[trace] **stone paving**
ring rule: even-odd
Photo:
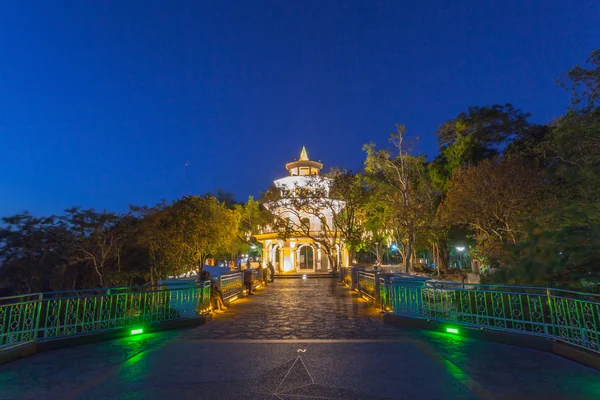
[[[381,323],[380,314],[353,293],[343,288],[336,279],[316,278],[312,279],[282,279],[264,289],[258,291],[256,296],[250,296],[236,301],[231,308],[221,315],[217,314],[213,322],[206,326],[186,333],[186,337],[209,339],[349,339],[397,337],[400,333],[397,328]]]
[[[235,302],[225,313],[219,314],[208,324],[193,328],[144,335],[39,354],[0,366],[0,399],[348,399],[600,399],[600,372],[549,353],[383,324],[375,310],[333,279],[280,280],[251,296]]]

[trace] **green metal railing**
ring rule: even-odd
[[[37,331],[39,320],[41,301],[42,294],[34,294],[32,295],[14,296],[10,297],[0,298],[0,350],[35,341],[37,337]]]
[[[0,351],[32,342],[124,329],[130,327],[158,324],[162,322],[196,317],[208,312],[210,305],[210,282],[203,282],[200,284],[182,288],[170,288],[163,286],[149,286],[55,292],[0,298]]]
[[[600,295],[564,290],[534,287],[523,287],[499,285],[464,284],[452,282],[436,282],[404,278],[380,279],[380,292],[381,306],[384,311],[396,315],[451,323],[480,328],[497,330],[543,337],[564,342],[595,352],[600,353]]]

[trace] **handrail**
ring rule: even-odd
[[[488,287],[491,288],[514,289],[523,290],[523,289],[538,290],[546,292],[547,291],[568,293],[580,295],[588,297],[593,297],[598,298],[598,301],[600,301],[600,294],[594,293],[576,291],[565,289],[553,288],[537,286],[518,286],[514,285],[492,284],[486,284],[464,283],[457,282],[435,281],[427,281],[427,285],[462,286],[466,286],[480,288]]]
[[[202,282],[192,287],[170,288],[165,285],[154,285],[130,287],[110,288],[39,293],[27,295],[0,298],[0,351],[33,342],[59,339],[67,337],[97,333],[128,328],[133,326],[157,324],[162,322],[196,317],[209,311],[210,303],[210,282]]]
[[[571,344],[600,354],[600,295],[561,289],[536,287],[524,287],[507,285],[473,284],[451,282],[423,281],[395,279],[380,279],[380,304],[383,312],[406,317],[424,319],[468,326],[543,337]]]

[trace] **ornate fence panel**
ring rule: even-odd
[[[222,293],[224,301],[226,301],[242,294],[243,288],[243,272],[238,272],[220,276],[219,280],[220,282],[220,289]]]
[[[596,352],[600,352],[600,296],[588,293],[533,287],[522,287],[498,285],[464,284],[452,282],[437,282],[406,279],[392,279],[386,281],[382,279],[380,285],[381,306],[384,311],[397,315],[460,324],[473,327],[505,331],[543,337],[558,340]]]
[[[366,271],[358,271],[358,290],[361,295],[365,295],[369,297],[374,300],[377,298],[377,286],[376,282],[377,278],[377,273],[374,273]]]
[[[38,340],[48,340],[120,329],[140,325],[149,325],[174,320],[196,317],[205,313],[210,308],[210,282],[204,282],[198,286],[194,285],[182,288],[170,288],[163,286],[150,286],[56,292],[6,298],[0,299],[0,350]]]
[[[40,305],[40,294],[29,295],[0,298],[0,351],[6,349],[35,341],[39,319]]]
[[[434,320],[445,320],[473,326],[495,329],[541,336],[549,336],[550,311],[548,305],[546,290],[538,288],[478,285],[438,283],[427,282],[422,289],[422,313],[423,317]]]
[[[552,325],[552,335],[557,339],[570,344],[598,352],[600,352],[600,296],[577,292],[552,289],[548,289],[549,303],[549,307],[551,311]]]

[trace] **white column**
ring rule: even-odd
[[[295,248],[296,244],[295,242],[290,242],[290,260],[291,270],[298,271],[298,267],[296,261],[296,252]]]

